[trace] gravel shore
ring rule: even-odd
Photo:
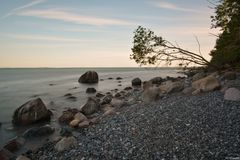
[[[98,124],[87,127],[89,128],[77,129],[73,132],[77,140],[77,146],[62,152],[57,152],[54,148],[55,142],[49,142],[36,151],[28,152],[27,156],[32,159],[61,160],[108,159],[150,159],[154,160],[161,159],[172,159],[176,160],[189,159],[193,160],[208,159],[224,159],[235,160],[240,159],[240,102],[224,101],[223,95],[218,91],[201,94],[194,96],[188,96],[176,94],[172,95],[153,103],[149,104],[139,103],[120,108],[119,114],[106,117]]]

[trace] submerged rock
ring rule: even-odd
[[[31,100],[27,102],[15,110],[14,114],[13,115],[13,121],[12,119],[13,124],[18,125],[27,125],[38,122],[39,121],[46,120],[50,120],[52,114],[50,110],[48,110],[43,102],[40,98],[36,98],[38,99]]]
[[[95,93],[96,91],[96,89],[94,88],[87,88],[86,93]]]
[[[26,138],[31,138],[43,136],[51,134],[55,131],[55,128],[49,125],[43,125],[45,126],[38,127],[34,127],[27,130],[23,133],[23,137]]]
[[[97,72],[93,71],[89,71],[85,72],[79,79],[78,82],[81,83],[87,83],[91,84],[94,83],[98,83],[99,80]]]
[[[132,81],[132,86],[141,86],[142,82],[140,78],[134,78]]]

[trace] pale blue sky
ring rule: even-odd
[[[210,30],[210,17],[214,11],[208,8],[210,4],[205,0],[121,0],[39,0],[0,0],[0,67],[127,67],[138,66],[135,62],[129,59],[131,52],[133,32],[139,25],[149,28],[165,38],[178,43],[183,48],[198,52],[198,46],[194,36],[197,36],[201,44],[202,53],[209,59],[208,52],[214,47],[215,41],[215,37],[208,34],[211,33],[216,33],[216,30]]]

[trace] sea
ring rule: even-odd
[[[182,75],[179,68],[148,68],[139,67],[135,68],[4,68],[0,69],[0,123],[2,124],[0,127],[0,148],[10,139],[20,135],[31,126],[18,128],[14,128],[12,125],[12,117],[15,110],[17,108],[28,101],[37,97],[40,97],[48,108],[52,110],[54,114],[54,118],[50,121],[56,125],[58,116],[60,116],[62,111],[67,108],[79,108],[86,102],[88,95],[85,90],[89,87],[94,87],[99,92],[105,93],[113,89],[123,90],[126,86],[131,86],[131,80],[137,77],[145,81],[158,76],[163,78],[167,76],[176,77]],[[97,84],[90,85],[88,84],[82,84],[78,83],[79,77],[88,70],[92,70],[97,72],[101,81]],[[73,96],[77,97],[76,101],[68,100],[63,96],[70,92]],[[121,77],[121,80],[116,80],[117,77]]]

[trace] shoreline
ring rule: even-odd
[[[113,98],[118,99],[123,101],[123,105],[118,107],[113,106],[114,111],[106,114],[107,110],[103,110],[87,117],[90,121],[96,117],[101,116],[98,122],[94,122],[82,128],[73,128],[59,125],[60,128],[55,128],[55,132],[61,132],[63,127],[67,127],[67,131],[70,135],[65,137],[72,137],[76,140],[75,145],[61,152],[55,149],[56,144],[65,136],[58,135],[52,139],[47,138],[46,143],[37,149],[29,150],[23,154],[31,159],[54,159],[58,158],[67,159],[108,159],[117,158],[124,159],[128,158],[135,159],[157,159],[161,158],[170,159],[178,158],[183,159],[201,159],[201,158],[217,156],[216,158],[230,157],[239,151],[240,146],[234,143],[239,139],[234,138],[231,134],[240,135],[239,131],[234,129],[240,128],[237,126],[240,121],[240,106],[239,102],[229,101],[225,101],[222,92],[218,91],[212,91],[205,93],[199,93],[195,95],[183,94],[182,89],[179,93],[178,89],[174,88],[173,93],[164,93],[151,103],[145,102],[143,98],[145,89],[137,87],[133,87],[122,94],[122,98],[116,97],[116,93],[120,93],[122,90],[111,90]],[[227,150],[225,154],[210,153],[206,153],[204,147],[212,147],[211,139],[219,140],[217,134],[214,130],[220,130],[223,137],[226,136],[231,140],[230,144],[235,145],[232,150]],[[201,144],[193,151],[188,146],[189,144],[202,142],[201,136],[203,136],[205,144]],[[188,78],[170,78],[163,81],[181,81],[188,84]],[[237,121],[233,125],[231,129],[230,135],[226,134],[222,128],[226,128],[233,121]],[[214,146],[227,147],[223,144],[216,145],[214,140]],[[188,154],[183,148],[188,148],[191,152]],[[233,117],[224,116],[228,113],[233,114]],[[172,149],[175,146],[181,150]],[[216,122],[220,126],[215,126]],[[226,122],[221,120],[225,118]],[[217,122],[220,118],[221,122]],[[228,140],[223,142],[228,143]],[[194,136],[189,140],[188,138]]]

